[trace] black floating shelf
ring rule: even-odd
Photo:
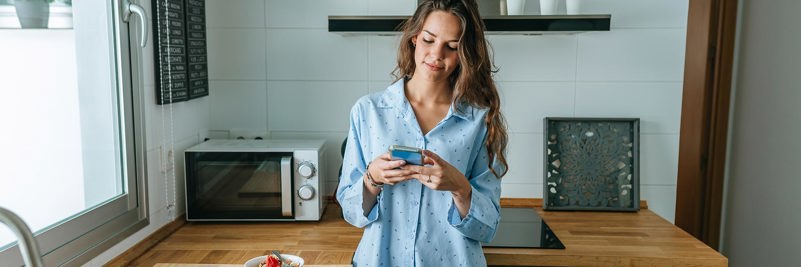
[[[555,34],[574,33],[590,31],[610,31],[611,14],[601,14],[599,15],[535,15],[513,16],[499,16],[485,17],[484,20],[488,34]],[[348,34],[369,34],[392,35],[399,34],[400,24],[410,16],[329,16],[329,32]]]

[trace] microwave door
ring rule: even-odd
[[[286,156],[281,158],[281,207],[283,216],[292,216],[292,183],[291,179],[292,175],[292,157]]]

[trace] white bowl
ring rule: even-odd
[[[267,256],[258,256],[247,261],[244,265],[246,267],[259,267],[259,264],[265,260]],[[281,255],[284,259],[299,263],[299,267],[304,265],[304,260],[300,257],[295,255],[287,254],[281,254]]]

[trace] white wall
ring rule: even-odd
[[[798,139],[801,134],[801,77],[797,74],[801,67],[801,53],[797,52],[801,44],[801,19],[796,14],[801,8],[801,1],[759,1],[741,0],[739,9],[742,14],[739,18],[740,34],[737,46],[733,104],[731,118],[725,208],[722,225],[721,250],[729,259],[731,266],[798,266],[801,262],[801,255],[797,252],[801,244],[801,215],[798,211],[798,192],[801,187],[801,161],[799,155],[801,144]]]
[[[489,36],[495,51],[496,64],[500,69],[497,79],[510,129],[509,158],[512,170],[503,180],[503,197],[542,197],[542,118],[546,116],[591,117],[641,117],[641,198],[649,201],[650,208],[672,222],[674,216],[684,52],[688,1],[662,0],[634,1],[608,0],[604,1],[583,1],[584,12],[612,14],[612,30],[608,32],[592,32],[570,35],[524,36]],[[211,130],[230,131],[230,136],[286,138],[324,138],[335,153],[329,153],[328,187],[333,190],[340,161],[339,146],[346,135],[349,110],[357,98],[367,93],[382,90],[391,82],[390,72],[394,67],[398,36],[345,36],[327,32],[327,15],[410,15],[415,8],[416,0],[392,1],[299,0],[291,1],[267,0],[207,0],[211,93]],[[537,12],[537,1],[529,1],[527,10]]]

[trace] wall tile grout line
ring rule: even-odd
[[[268,54],[266,51],[269,47],[269,38],[268,31],[269,33],[268,15],[268,0],[263,0],[262,2],[264,5],[264,13],[265,15],[263,23],[264,23],[264,47],[265,51],[264,55],[265,73],[266,82],[265,83],[265,97],[264,101],[265,107],[265,123],[266,129],[265,138],[271,138],[272,134],[269,116],[270,112],[269,98],[271,89],[269,83],[269,65]]]
[[[579,78],[578,75],[578,68],[579,60],[578,62],[579,54],[579,38],[580,38],[577,34],[574,39],[575,39],[575,44],[574,65],[574,72],[573,93],[573,114],[574,118],[576,116],[577,96],[577,87]]]

